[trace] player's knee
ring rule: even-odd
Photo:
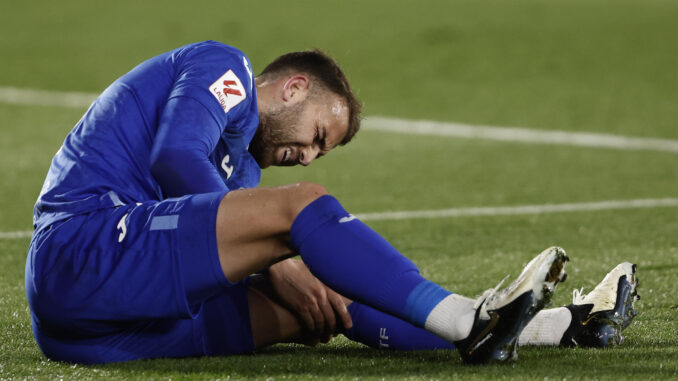
[[[295,217],[308,205],[320,197],[329,194],[325,187],[319,184],[308,182],[301,182],[292,185],[292,191],[289,195],[289,201],[290,211],[293,217]]]
[[[294,185],[299,189],[299,193],[304,197],[310,200],[309,203],[316,199],[324,195],[329,194],[325,187],[319,184],[310,182],[300,182]]]

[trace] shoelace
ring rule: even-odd
[[[580,290],[574,289],[573,292],[573,304],[592,304],[597,307],[593,308],[610,309],[614,308],[615,304],[616,293],[603,292],[603,289],[610,286],[606,284],[602,288],[598,287],[592,291],[587,294],[583,294],[583,286]]]
[[[498,290],[509,277],[508,275],[500,281],[495,287],[484,291],[476,300],[475,305],[474,303],[473,309],[477,309],[486,301],[490,302],[496,295]],[[505,292],[506,290],[501,291]]]
[[[584,287],[583,287],[579,289],[573,289],[572,296],[573,294],[573,304],[582,304],[586,295],[583,294]]]

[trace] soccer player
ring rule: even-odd
[[[282,341],[316,343],[341,332],[359,341],[368,342],[359,329],[384,319],[405,325],[416,336],[441,338],[457,347],[464,361],[472,363],[513,359],[519,335],[534,316],[536,322],[557,320],[537,313],[548,303],[557,283],[565,279],[565,251],[553,246],[535,257],[512,284],[503,290],[491,289],[475,300],[454,294],[421,277],[416,266],[372,230],[350,214],[319,184],[303,183],[273,188],[257,188],[261,169],[274,165],[307,165],[339,145],[347,144],[359,129],[360,106],[339,66],[322,52],[295,52],[277,58],[255,79],[248,59],[239,50],[211,40],[182,47],[145,61],[113,83],[95,101],[67,137],[54,158],[34,209],[34,232],[29,249],[25,277],[34,335],[42,351],[52,359],[83,363],[98,363],[160,357],[239,354]],[[606,298],[627,292],[623,303],[635,295],[634,269],[626,266],[615,290],[604,289]],[[359,310],[371,315],[356,319]],[[289,258],[299,254],[303,262]]]

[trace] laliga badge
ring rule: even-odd
[[[216,97],[225,113],[228,113],[229,110],[237,105],[246,98],[246,92],[240,80],[231,69],[224,74],[210,86],[210,92]]]

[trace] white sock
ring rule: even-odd
[[[559,345],[561,339],[571,323],[572,317],[571,312],[566,307],[563,307],[539,311],[524,329],[519,337],[518,345]]]
[[[471,299],[457,294],[450,294],[437,304],[426,318],[425,329],[430,332],[451,342],[459,341],[467,337],[470,333],[473,324],[475,313],[473,307],[476,301],[475,299]]]

